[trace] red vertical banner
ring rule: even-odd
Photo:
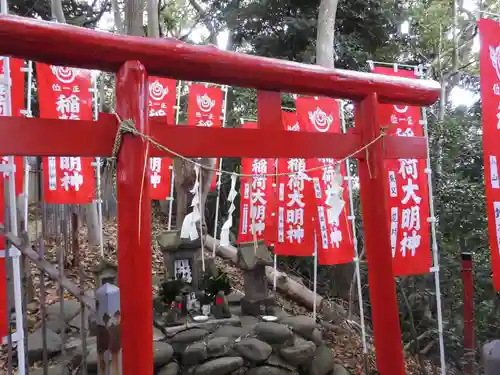
[[[258,240],[264,239],[268,245],[274,244],[273,227],[274,221],[275,195],[273,185],[274,178],[271,176],[265,176],[275,173],[275,160],[271,158],[264,159],[260,158],[242,158],[241,173],[245,175],[251,175],[254,177],[241,177],[240,184],[240,217],[238,239],[237,243],[254,241],[254,231],[257,239]],[[257,123],[251,122],[246,122],[241,126],[246,129],[258,129]]]
[[[221,128],[222,126],[223,104],[224,98],[224,94],[222,88],[211,86],[206,86],[202,84],[192,84],[190,87],[188,105],[188,124],[191,125]],[[213,190],[217,187],[217,181],[218,177],[216,173],[214,173],[210,189]],[[219,161],[217,158],[215,166],[219,166]]]
[[[168,125],[175,125],[176,87],[177,81],[167,78],[149,77],[149,116],[152,117],[162,116],[166,117]],[[149,160],[150,180],[150,184],[151,188],[150,192],[152,200],[165,200],[171,195],[171,183],[172,159],[168,158],[151,157]]]
[[[149,77],[149,117],[165,116],[169,125],[175,125],[175,121],[177,90],[177,81],[172,79],[157,77]]]
[[[0,343],[2,338],[8,335],[8,330],[7,297],[6,290],[7,292],[7,282],[6,261],[6,245],[4,236],[0,235]],[[4,183],[3,179],[0,178],[0,224],[5,225]]]
[[[82,120],[93,120],[91,84],[91,72],[86,70],[48,65],[36,63],[37,78],[40,110],[40,117],[44,118]],[[94,159],[90,157],[47,157],[43,159],[44,187],[44,202],[55,204],[82,204],[91,203],[95,195],[94,169],[92,163]]]
[[[25,74],[22,70],[24,66],[24,60],[13,58],[9,59],[10,76],[12,85],[11,86],[10,96],[11,100],[11,116],[25,117],[22,112],[26,106],[24,104]],[[13,158],[16,168],[15,180],[16,182],[16,195],[19,195],[23,193],[23,179],[24,164],[23,157],[17,156]],[[0,85],[0,116],[5,116],[7,112],[7,103],[8,87],[4,85]],[[4,57],[0,57],[0,76],[4,77]],[[0,156],[0,164],[8,164],[8,156]],[[8,176],[6,173],[0,172],[4,179],[8,180]]]
[[[298,158],[278,159],[278,173],[289,173],[289,175],[282,176],[278,176],[277,181],[277,240],[275,246],[275,254],[289,256],[312,256],[314,253],[314,236],[315,226],[313,220],[315,210],[314,206],[315,202],[313,185],[306,173],[307,165],[306,159]],[[288,112],[283,112],[283,125],[285,130],[292,131],[302,131],[296,113]]]
[[[482,109],[484,168],[486,191],[486,206],[491,252],[494,289],[500,290],[500,184],[499,180],[500,144],[500,26],[497,21],[482,18],[479,22],[480,50],[480,73]]]
[[[316,219],[316,228],[318,248],[318,265],[331,265],[352,262],[355,255],[349,221],[349,198],[348,185],[344,178],[345,174],[345,166],[343,162],[339,167],[340,176],[335,176],[335,159],[323,159],[310,159],[307,164],[309,168],[324,167],[320,169],[316,169],[308,173],[313,180],[317,208]],[[301,128],[309,132],[332,133],[341,133],[339,105],[335,99],[325,98],[299,97],[296,102],[298,120]],[[326,202],[328,195],[334,191],[337,186],[336,181],[341,179],[342,199],[346,204],[337,219],[334,214],[334,210]]]
[[[387,200],[391,214],[390,233],[393,262],[393,274],[397,276],[426,273],[430,271],[432,264],[430,248],[429,203],[428,184],[426,171],[426,160],[408,159],[386,160]],[[387,134],[402,136],[423,136],[423,128],[420,122],[421,114],[419,107],[383,104],[379,106],[380,123],[388,127]],[[392,67],[375,67],[372,72],[399,77],[415,78],[415,70],[396,70]]]
[[[150,157],[149,159],[150,181],[150,188],[151,200],[165,200],[170,197],[171,191],[171,187],[172,161],[170,158]]]

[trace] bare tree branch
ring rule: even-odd
[[[210,35],[209,40],[211,44],[217,44],[217,35],[218,31],[211,22],[208,16],[208,13],[195,1],[197,0],[189,0],[190,3],[192,7],[196,10],[200,17],[200,18],[209,31]]]
[[[106,11],[108,11],[110,3],[109,0],[105,0],[107,1],[104,1],[99,10],[97,14],[93,17],[89,19],[84,21],[82,25],[84,27],[88,27],[88,26],[97,24],[100,20]],[[94,4],[95,4],[96,0],[94,0],[94,3],[92,7],[93,10],[94,8]]]
[[[179,40],[183,41],[187,40],[194,30],[199,24],[200,20],[201,22],[201,17],[198,17],[198,18],[193,24],[190,28],[187,33],[178,37]]]

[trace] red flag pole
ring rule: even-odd
[[[474,330],[474,293],[472,273],[472,253],[463,251],[461,255],[462,259],[461,271],[463,283],[464,295],[464,355],[466,363],[465,370],[466,373],[472,375],[473,373],[473,366],[475,353]]]
[[[151,262],[151,208],[148,164],[150,147],[148,142],[138,136],[124,133],[118,155],[116,178],[118,202],[118,275],[120,291],[120,299],[122,339],[122,361],[123,375],[153,375],[152,317]],[[137,61],[127,61],[116,75],[116,110],[121,120],[132,120],[137,130],[145,135],[149,135],[147,76],[144,66]]]

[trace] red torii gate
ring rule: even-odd
[[[153,39],[116,35],[65,25],[12,16],[0,16],[0,56],[12,56],[57,65],[116,72],[116,112],[123,119],[132,120],[141,133],[152,136],[160,143],[186,157],[343,158],[379,136],[384,127],[379,121],[377,106],[378,102],[424,106],[434,103],[439,96],[440,86],[437,82],[392,77],[340,70],[329,70],[322,67],[223,51],[211,46],[194,46],[172,39]],[[171,155],[152,146],[141,137],[125,134],[119,151],[117,168],[119,285],[121,292],[123,375],[151,375],[153,371],[151,262],[151,206],[144,164],[149,156],[167,157]],[[363,210],[364,235],[369,271],[369,282],[378,371],[383,375],[405,375],[405,369],[389,235],[389,213],[384,203],[386,182],[383,178],[384,158],[426,158],[426,140],[422,137],[385,136],[364,152],[357,154]],[[186,80],[203,81],[258,89],[258,117],[260,128],[255,130],[164,126],[164,121],[147,119],[147,74]],[[119,125],[115,116],[101,114],[98,121],[4,118],[0,119],[0,155],[77,156],[110,157]],[[346,135],[286,132],[282,129],[280,91],[350,99],[356,101],[356,127]]]

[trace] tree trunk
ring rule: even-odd
[[[125,33],[123,21],[121,16],[121,12],[119,7],[118,0],[111,0],[111,3],[113,12],[115,27],[117,31],[118,34],[123,34]]]
[[[86,222],[88,229],[88,241],[90,246],[99,246],[100,237],[99,233],[101,229],[99,225],[98,215],[97,200],[92,203],[86,205]]]
[[[334,41],[335,29],[336,13],[339,0],[321,0],[318,16],[316,48],[316,63],[326,68],[334,69]],[[352,278],[354,274],[354,268],[353,264],[344,264],[335,266],[333,270],[332,281],[333,296],[339,297],[345,299],[349,299],[349,292]]]
[[[194,165],[192,162],[183,160],[179,158],[174,158],[173,163],[175,179],[174,179],[177,200],[176,205],[177,209],[176,214],[176,228],[181,230],[183,222],[188,210],[188,205],[191,201],[193,196],[190,192],[195,183],[195,174]],[[200,211],[202,215],[202,224],[206,229],[205,214],[205,205],[216,165],[214,158],[200,158],[197,162],[208,167],[210,169],[200,168],[201,185],[200,204]]]
[[[148,24],[148,37],[157,38],[161,37],[160,36],[159,22],[158,7],[158,0],[148,0],[147,4]]]
[[[159,15],[159,10],[158,6],[159,4],[158,0],[147,0],[147,11],[148,23],[147,27],[148,33],[148,37],[153,38],[160,38]],[[166,200],[160,200],[159,203],[161,210],[164,215],[169,215],[170,211],[170,206],[173,202]]]
[[[52,19],[55,20],[60,23],[66,23],[65,15],[64,14],[61,0],[51,0],[51,7]]]
[[[334,68],[334,32],[338,0],[321,0],[318,17],[317,28],[316,53],[316,63],[321,66],[328,68]]]
[[[127,0],[125,7],[125,19],[126,31],[127,35],[144,36],[143,22],[144,4],[143,0]]]

